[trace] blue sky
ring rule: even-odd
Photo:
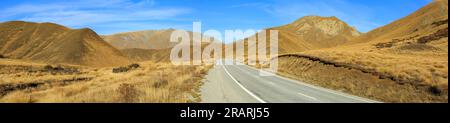
[[[307,15],[335,16],[353,26],[362,32],[366,32],[405,16],[413,12],[431,2],[433,0],[2,0],[0,6],[0,22],[16,20],[20,20],[38,22],[51,22],[61,24],[73,28],[82,28],[87,27],[91,28],[100,34],[109,34],[141,30],[173,28],[191,30],[193,21],[202,21],[202,30],[213,29],[221,31],[229,29],[255,29],[255,30],[287,24],[300,18]]]

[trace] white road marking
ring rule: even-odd
[[[272,82],[268,82],[270,85],[275,86],[277,85]]]
[[[298,93],[298,94],[303,96],[314,100],[319,100],[316,98],[302,93]]]
[[[293,80],[287,79],[289,78],[279,77],[281,78],[289,81],[290,82],[306,86],[312,88],[319,90],[324,91],[338,95],[349,98],[357,100],[362,101],[369,103],[378,103],[380,102],[365,99],[351,95],[340,93],[342,92],[336,92],[336,91],[323,88],[314,86],[312,85],[301,82],[300,82]]]
[[[230,76],[231,79],[240,87],[251,96],[257,100],[262,103],[266,103],[266,102],[251,92],[238,82],[228,71],[224,65],[222,65],[223,69],[224,69],[228,76]]]

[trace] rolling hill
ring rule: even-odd
[[[102,36],[103,39],[112,45],[117,48],[127,56],[130,60],[135,61],[144,61],[165,62],[170,62],[170,56],[172,47],[173,47],[179,43],[174,43],[170,42],[170,38],[173,31],[176,31],[173,29],[169,29],[167,30],[151,30],[130,32],[114,34],[112,35]],[[202,42],[202,49],[206,47],[210,43]],[[192,43],[193,39],[193,32],[188,31]],[[202,34],[202,38],[209,37]],[[192,52],[191,55],[192,58]]]
[[[163,62],[170,62],[170,56],[171,50],[170,48],[166,49],[157,49],[159,50],[153,49],[145,49],[135,48],[132,48],[128,49],[123,49],[120,51],[130,59],[130,60],[135,61],[139,61],[137,62],[144,61]]]
[[[284,51],[289,52],[302,51],[304,48],[299,48],[295,45],[302,45],[309,44],[312,49],[324,48],[333,47],[349,43],[351,43],[351,40],[361,35],[362,34],[355,29],[344,22],[335,17],[306,16],[292,23],[283,26],[271,28],[269,29],[275,30],[279,30],[280,40],[280,46]],[[297,47],[292,49],[291,46]]]
[[[144,31],[128,32],[102,36],[103,39],[115,47],[119,49],[130,49],[134,48],[145,49],[163,49],[170,48],[176,45],[176,43],[174,43],[170,42],[170,37],[172,32],[176,30],[172,29],[168,29],[166,30],[148,30]]]
[[[81,29],[72,29],[59,25],[51,23],[37,23],[18,21],[12,21],[8,22],[0,23],[0,54],[13,59],[20,59],[51,64],[70,64],[88,66],[100,67],[120,65],[129,63],[129,60],[119,51],[106,42],[92,30],[87,28]]]
[[[358,43],[354,40],[363,34],[358,31],[344,22],[335,17],[308,16],[299,19],[289,24],[277,27],[267,28],[267,30],[278,30],[278,50],[279,54],[293,53],[333,47]],[[244,49],[248,51],[248,48],[254,48],[258,47],[258,41],[254,44],[249,45],[246,40],[241,40],[237,42],[240,43],[244,42]],[[267,31],[266,36],[266,44],[269,44],[269,36],[271,32]],[[248,53],[244,51],[244,59],[248,60]],[[258,39],[258,34],[248,37]],[[266,50],[269,51],[269,45],[267,45]],[[236,43],[232,44],[226,44],[229,45],[235,45]],[[239,56],[243,55],[235,53]]]

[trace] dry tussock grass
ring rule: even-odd
[[[113,73],[111,68],[80,68],[81,73],[77,74],[72,74],[56,75],[44,72],[38,73],[27,73],[27,71],[9,74],[0,74],[2,78],[0,84],[1,85],[10,84],[15,86],[25,83],[44,83],[37,86],[20,88],[15,88],[6,92],[3,96],[0,97],[0,102],[18,102],[23,103],[58,102],[79,103],[77,102],[88,103],[86,102],[95,103],[160,103],[165,102],[174,103],[199,102],[198,89],[201,84],[201,80],[211,66],[175,66],[168,63],[141,62],[141,67],[122,73]],[[86,77],[91,78],[77,80],[76,77]],[[0,71],[5,70],[0,68]],[[0,85],[0,92],[2,90]]]
[[[430,57],[413,57],[405,55],[387,54],[383,54],[371,52],[364,52],[342,51],[327,51],[323,52],[319,51],[319,52],[310,53],[316,56],[335,63],[345,65],[349,67],[360,69],[366,71],[383,75],[387,77],[391,77],[395,80],[402,83],[413,83],[433,85],[440,86],[445,86],[449,83],[447,82],[448,74],[448,61],[442,58]]]
[[[340,91],[385,102],[399,102],[403,103],[406,102],[448,102],[448,91],[442,92],[438,95],[431,90],[430,86],[420,86],[408,83],[404,84],[400,84],[397,82],[390,79],[381,79],[377,76],[371,73],[367,73],[357,69],[353,69],[345,67],[337,67],[332,64],[325,64],[320,61],[313,61],[307,58],[293,57],[281,57],[279,60],[279,73],[280,75],[310,83],[314,85],[320,86]]]

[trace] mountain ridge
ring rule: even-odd
[[[124,32],[115,34],[107,35],[103,35],[102,38],[107,42],[119,49],[128,49],[132,48],[149,49],[163,49],[170,48],[176,45],[176,43],[174,43],[170,42],[170,36],[173,31],[176,31],[173,29],[164,29],[162,30],[145,30],[129,32]]]
[[[100,38],[96,32],[88,28],[76,29],[72,29],[53,23],[39,23],[20,21],[11,21],[9,22],[0,23],[0,53],[10,58],[27,60],[53,64],[69,64],[104,67],[105,66],[112,66],[124,64],[129,62],[122,53]]]

